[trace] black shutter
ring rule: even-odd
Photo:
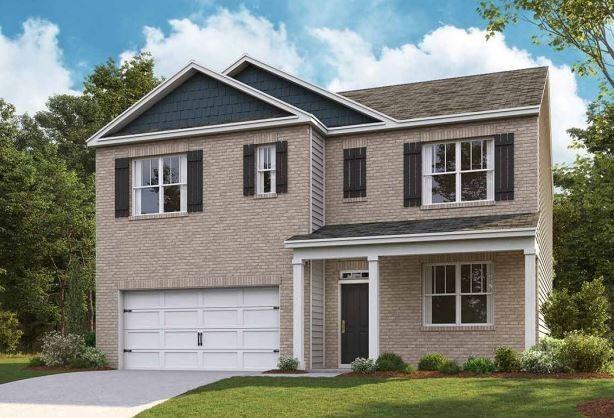
[[[366,147],[360,148],[344,149],[344,198],[366,197]]]
[[[287,193],[287,141],[277,141],[276,144],[276,193]]]
[[[356,153],[356,164],[360,173],[357,177],[358,183],[356,189],[356,194],[360,197],[366,197],[366,147],[355,149]]]
[[[203,150],[195,150],[187,152],[187,208],[188,212],[203,212]]]
[[[421,205],[422,177],[422,172],[421,143],[404,143],[404,207],[415,207]]]
[[[495,135],[495,201],[514,200],[514,133],[507,133],[505,134],[499,134]]]
[[[344,190],[344,198],[350,197],[350,180],[351,174],[350,176],[351,162],[352,158],[351,157],[351,149],[344,149],[344,168],[343,181],[344,187],[343,192]]]
[[[255,175],[255,157],[254,153],[255,147],[253,144],[247,144],[243,146],[243,192],[244,196],[250,196],[254,195]]]
[[[129,216],[129,158],[117,158],[115,161],[115,216],[116,218]]]

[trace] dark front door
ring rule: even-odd
[[[368,358],[369,353],[368,346],[369,334],[368,311],[368,283],[361,283],[359,284],[345,284],[341,285],[341,352],[342,350],[341,360],[342,364],[349,364],[358,357]]]

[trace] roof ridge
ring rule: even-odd
[[[444,77],[430,80],[418,81],[411,82],[405,83],[389,84],[373,87],[359,89],[339,91],[335,92],[338,94],[352,93],[356,92],[374,90],[389,87],[408,86],[406,85],[422,84],[459,79],[465,79],[469,78],[486,76],[491,75],[525,71],[530,70],[544,69],[548,69],[548,66],[537,66],[533,67],[528,67],[510,70],[495,71],[486,73],[473,74],[462,76],[448,77]]]

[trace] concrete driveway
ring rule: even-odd
[[[23,380],[0,385],[0,417],[16,417],[20,418],[39,417],[81,417],[131,417],[150,407],[194,388],[233,376],[243,376],[257,373],[234,372],[154,371],[137,371],[113,370],[111,371],[79,372],[47,376]]]

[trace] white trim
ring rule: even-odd
[[[368,315],[369,325],[368,346],[369,358],[376,359],[379,357],[380,345],[380,333],[379,329],[380,325],[380,300],[379,257],[375,256],[369,256],[368,259],[369,279],[368,292]]]
[[[498,238],[535,237],[536,227],[527,228],[480,230],[461,231],[415,234],[408,234],[335,238],[296,240],[288,240],[284,241],[285,248],[306,248],[357,245],[390,244],[415,242],[436,241],[465,240],[473,239]]]
[[[530,249],[525,251],[524,256],[524,270],[525,274],[524,285],[525,283],[524,290],[525,295],[524,299],[525,311],[525,349],[528,349],[536,344],[536,328],[537,324],[536,319],[537,311],[536,306],[536,255],[534,249],[532,252]]]
[[[305,368],[304,337],[304,320],[304,264],[303,260],[293,260],[293,290],[292,288],[293,296],[293,356],[298,359],[299,363],[298,368],[304,370]]]

